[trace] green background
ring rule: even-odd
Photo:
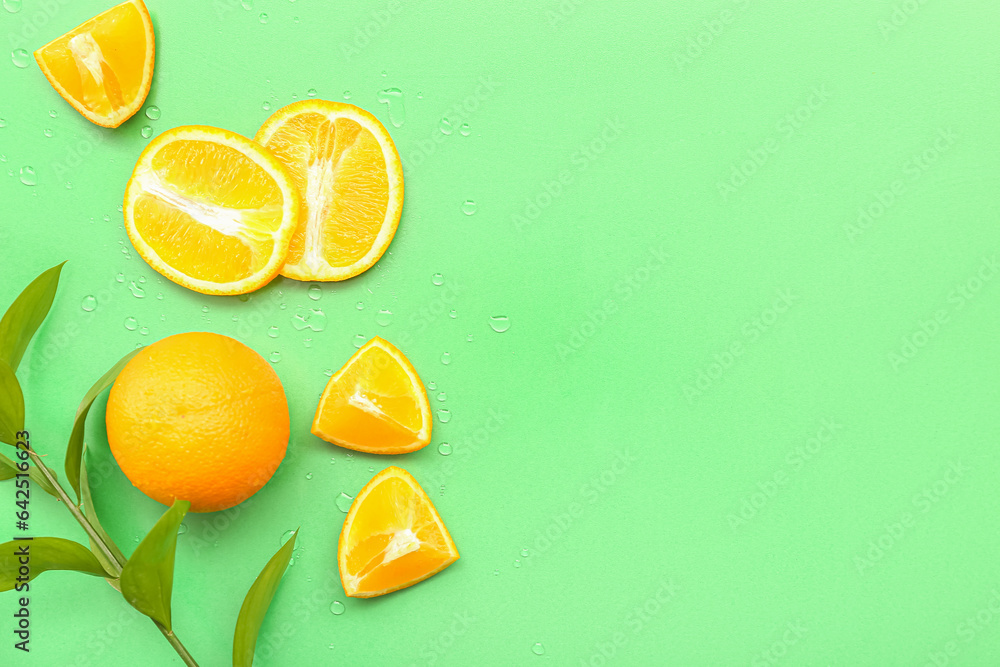
[[[752,0],[606,3],[589,0],[490,3],[260,0],[248,11],[237,1],[150,0],[158,44],[154,83],[147,103],[163,110],[155,122],[141,113],[113,132],[88,123],[57,96],[36,68],[0,61],[0,302],[4,307],[41,270],[67,259],[59,294],[20,371],[34,446],[60,462],[77,404],[90,384],[128,350],[178,332],[203,329],[237,337],[274,362],[288,395],[293,425],[288,455],[273,480],[249,502],[226,514],[191,516],[179,541],[173,606],[176,632],[202,665],[226,665],[242,596],[287,529],[301,525],[301,551],[286,576],[262,631],[257,664],[985,665],[1000,662],[1000,550],[997,437],[998,212],[1000,9],[986,0],[783,3]],[[396,239],[377,267],[312,299],[307,284],[279,278],[247,301],[192,293],[158,276],[131,249],[117,208],[149,125],[153,135],[182,124],[217,125],[251,136],[273,109],[309,95],[359,104],[386,123],[404,159],[406,202]],[[454,566],[416,587],[374,600],[345,599],[335,570],[336,542],[344,515],[335,504],[388,464],[403,465],[427,488],[463,555]],[[356,336],[404,337],[404,350],[452,418],[436,425],[431,446],[400,458],[353,455],[309,435],[309,423],[327,375],[353,354]],[[33,651],[27,659],[12,650],[13,594],[0,596],[0,663],[47,665],[180,664],[165,640],[100,579],[50,572],[33,588]],[[128,554],[164,509],[130,486],[110,457],[103,426],[105,395],[95,405],[87,431],[96,503],[108,530]],[[0,35],[29,52],[105,8],[99,1],[26,0],[18,13],[0,10]],[[84,539],[82,532],[50,497],[35,494],[32,532]],[[0,486],[0,534],[13,535],[13,493]],[[323,331],[296,330],[295,316],[316,308],[328,318]],[[378,91],[400,89],[405,112],[392,123]],[[35,168],[37,185],[20,183],[24,166]],[[509,317],[509,331],[493,332],[494,316]],[[393,312],[388,327],[375,321],[381,308]]]

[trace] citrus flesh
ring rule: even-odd
[[[289,437],[289,415],[285,394],[276,373],[260,355],[232,338],[212,333],[194,332],[172,335],[146,347],[127,363],[112,386],[107,404],[106,421],[110,449],[125,475],[141,492],[167,506],[177,499],[191,501],[191,512],[221,511],[248,499],[268,481],[284,457]]]
[[[35,51],[34,56],[41,70],[58,93],[88,120],[105,127],[118,127],[140,109],[150,89],[155,57],[155,40],[150,16],[142,0],[130,0],[108,10]]]
[[[141,256],[156,270],[178,284],[206,294],[240,294],[258,289],[276,276],[284,261],[299,217],[299,196],[288,171],[258,144],[228,130],[203,126],[184,126],[169,130],[153,140],[141,154],[126,189],[124,209],[127,234]]]
[[[346,448],[375,454],[399,454],[418,450],[430,443],[432,422],[429,404],[423,384],[409,360],[395,346],[376,336],[356,352],[340,370],[331,377],[321,397],[311,429],[314,435]]]
[[[255,139],[270,150],[291,172],[303,199],[302,217],[292,241],[282,275],[299,280],[336,281],[354,277],[374,265],[386,250],[396,231],[401,213],[403,196],[403,177],[400,159],[392,140],[382,124],[371,114],[353,105],[322,100],[303,100],[279,109],[260,128]]]
[[[338,549],[338,564],[345,593],[352,597],[373,597],[408,587],[438,573],[459,558],[457,549],[441,519],[427,495],[408,471],[393,466],[382,471],[367,484],[354,500],[342,529]]]

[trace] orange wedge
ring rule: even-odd
[[[276,276],[284,262],[301,207],[298,192],[286,168],[258,144],[227,130],[202,126],[182,126],[163,133],[148,145],[139,158],[126,188],[124,207],[126,231],[137,251],[155,270],[177,283],[204,294],[241,294],[257,289]]]
[[[88,120],[105,127],[118,127],[140,109],[150,89],[155,57],[155,44],[153,28],[148,11],[141,0],[130,0],[108,10],[37,50],[34,56],[43,73],[58,93]]]
[[[345,593],[352,597],[373,597],[411,586],[439,572],[459,558],[456,547],[436,510],[425,492],[408,472],[398,467],[389,467],[378,474],[363,488],[353,502],[342,529],[338,549],[338,564]]]
[[[358,350],[338,372],[331,377],[321,397],[311,430],[314,435],[346,448],[376,454],[400,454],[418,450],[430,443],[432,424],[430,408],[423,384],[409,360],[395,346],[376,336]]]
[[[255,138],[290,169],[303,197],[302,218],[291,245],[287,261],[281,272],[285,277],[309,281],[339,281],[358,275],[375,264],[388,247],[397,229],[403,201],[403,177],[400,159],[392,140],[382,124],[371,114],[353,105],[322,100],[303,100],[279,109],[261,127]]]

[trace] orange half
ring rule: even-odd
[[[408,472],[398,467],[389,467],[378,474],[365,486],[354,500],[343,526],[339,541],[338,562],[342,582],[346,595],[353,597],[374,597],[408,587],[438,573],[459,558],[456,547],[436,510],[425,492]]]
[[[427,445],[431,440],[432,419],[429,404],[423,384],[409,360],[395,346],[376,336],[358,350],[338,372],[331,377],[321,397],[311,429],[314,435],[346,448],[376,454],[397,454],[415,451]]]
[[[403,202],[403,177],[400,157],[386,129],[373,115],[353,105],[322,100],[303,100],[279,109],[260,128],[255,139],[270,150],[291,172],[303,198],[302,217],[291,244],[287,261],[280,273],[288,278],[312,281],[339,281],[358,275],[375,264],[388,247],[397,229]]]
[[[150,89],[155,59],[155,41],[151,18],[142,0],[130,0],[108,10],[40,48],[34,54],[37,63],[57,93],[89,120],[103,127],[118,127],[140,109]]]

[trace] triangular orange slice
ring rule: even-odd
[[[34,56],[43,73],[58,93],[88,120],[105,127],[118,127],[140,109],[150,89],[155,59],[155,38],[149,14],[142,0],[130,0],[108,10],[35,51]]]
[[[341,579],[346,595],[353,597],[374,597],[408,587],[438,573],[459,558],[455,545],[426,493],[408,472],[398,467],[389,467],[378,474],[361,490],[353,502],[342,529],[339,542],[338,561]]]
[[[415,451],[427,445],[431,440],[432,418],[424,386],[409,360],[395,346],[376,336],[358,350],[338,372],[331,377],[321,397],[311,429],[314,435],[346,448],[376,454],[397,454]]]

